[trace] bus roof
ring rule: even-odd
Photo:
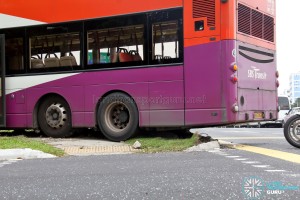
[[[57,0],[33,1],[5,0],[2,0],[0,6],[0,13],[4,14],[38,21],[47,23],[51,23],[69,21],[86,19],[103,17],[108,16],[120,15],[127,14],[157,10],[178,7],[182,7],[183,1],[181,0],[120,0],[97,0],[99,1],[91,0]]]

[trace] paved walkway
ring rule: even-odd
[[[51,145],[58,148],[62,149],[66,154],[71,155],[81,156],[88,155],[95,155],[116,154],[126,154],[140,151],[133,148],[129,145],[122,142],[112,142],[105,140],[97,138],[56,138],[57,139],[51,138],[35,138],[30,138],[41,141],[42,141]],[[0,160],[20,159],[43,158],[51,158],[55,156],[38,151],[27,148],[25,149],[3,149],[5,150],[0,149]]]
[[[121,154],[137,152],[138,150],[133,149],[131,146],[122,142],[113,142],[101,139],[95,138],[66,138],[62,139],[44,138],[38,139],[42,141],[43,141],[55,147],[62,149],[69,155],[91,155],[112,154]]]

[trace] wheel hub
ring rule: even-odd
[[[293,126],[292,135],[293,135],[295,139],[300,140],[300,122],[298,121],[294,123]]]
[[[127,122],[129,117],[127,112],[123,111],[122,111],[119,116],[120,122],[123,123]]]
[[[110,128],[115,130],[116,131],[120,131],[126,128],[130,120],[130,117],[129,112],[127,108],[124,104],[120,103],[114,103],[108,108],[106,112],[107,112],[106,117],[107,115],[106,121]]]
[[[48,125],[53,128],[59,128],[63,127],[67,120],[67,113],[65,108],[60,104],[53,103],[51,106],[50,105],[46,111],[46,120]]]

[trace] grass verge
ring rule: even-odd
[[[182,151],[197,144],[198,144],[198,136],[194,135],[190,138],[184,139],[177,138],[173,138],[153,137],[137,137],[126,141],[126,143],[132,145],[137,141],[138,141],[142,144],[141,149],[143,152],[150,153],[163,152],[167,152]]]
[[[0,149],[6,149],[25,148],[29,148],[35,150],[37,150],[57,156],[62,156],[65,154],[63,150],[59,149],[45,143],[35,140],[27,138],[23,136],[17,136],[15,137],[0,137]]]

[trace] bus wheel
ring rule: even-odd
[[[119,93],[113,93],[105,97],[101,102],[98,108],[97,113],[97,119],[100,130],[104,135],[106,137],[110,140],[115,141],[124,141],[133,136],[137,132],[138,126],[138,110],[135,103],[133,99],[126,95],[118,92]]]
[[[288,119],[286,123],[284,125],[284,135],[286,139],[291,145],[295,147],[300,148],[300,116],[296,115]]]
[[[72,128],[71,117],[71,111],[69,106],[66,101],[59,97],[50,97],[43,101],[40,105],[38,112],[38,123],[40,127],[40,128],[47,136],[56,138],[63,137],[67,137],[72,135],[71,128]]]

